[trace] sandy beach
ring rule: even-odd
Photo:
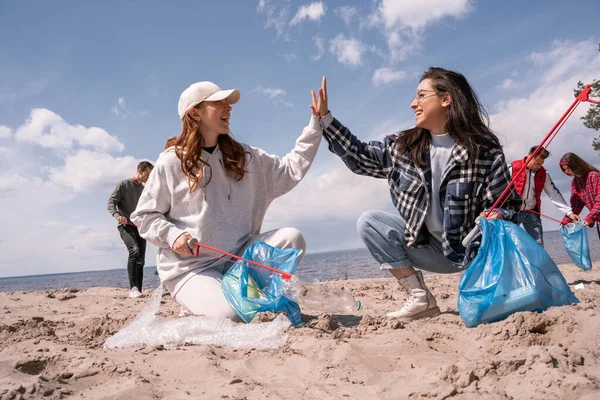
[[[61,398],[111,399],[182,399],[195,398],[218,399],[422,399],[600,399],[600,319],[597,314],[600,303],[600,263],[595,263],[593,271],[585,272],[572,265],[561,265],[560,268],[581,304],[551,309],[543,313],[518,313],[501,322],[469,329],[461,321],[456,308],[459,275],[426,277],[443,313],[439,318],[402,323],[387,319],[385,313],[400,306],[405,296],[392,278],[328,282],[332,286],[345,288],[363,302],[364,308],[356,316],[312,315],[307,309],[302,326],[289,328],[287,344],[278,350],[240,350],[208,345],[148,346],[111,350],[102,349],[104,342],[140,311],[151,297],[128,299],[124,289],[93,288],[82,291],[67,289],[30,293],[0,293],[0,399]],[[162,319],[177,319],[179,306],[166,294],[159,315]],[[265,322],[274,318],[275,314],[263,313],[256,318]],[[584,290],[574,290],[576,283],[583,283]]]

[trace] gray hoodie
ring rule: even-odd
[[[226,174],[222,159],[222,154],[218,146],[212,154],[202,151],[202,157],[212,168],[212,177],[209,184],[204,186],[210,174],[210,168],[204,166],[204,178],[199,187],[191,194],[174,148],[166,149],[160,156],[146,184],[136,209],[131,216],[132,222],[137,225],[140,235],[159,248],[157,264],[159,276],[164,283],[192,270],[202,270],[223,262],[207,255],[188,257],[178,255],[172,249],[173,243],[183,232],[188,232],[201,243],[233,253],[237,253],[251,237],[260,233],[266,211],[272,201],[288,192],[302,180],[315,158],[322,135],[322,129],[317,118],[313,117],[296,142],[295,148],[282,158],[267,153],[261,149],[242,144],[249,153],[245,177],[239,181]]]

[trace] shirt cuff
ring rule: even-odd
[[[333,121],[333,117],[331,112],[330,112],[324,116],[321,117],[319,122],[323,129],[326,129]]]
[[[320,117],[319,116],[311,115],[311,118],[308,126],[311,130],[318,131],[320,132],[321,130],[320,121]]]
[[[187,231],[174,227],[169,230],[169,232],[167,236],[167,243],[172,250],[174,242],[183,234]]]

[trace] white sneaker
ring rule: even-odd
[[[128,298],[138,298],[142,296],[142,294],[138,289],[138,288],[134,286],[134,287],[129,290]]]
[[[387,317],[401,319],[407,321],[411,321],[427,317],[432,318],[441,314],[440,310],[434,297],[426,286],[423,277],[421,270],[404,278],[398,279],[398,281],[403,290],[409,293],[409,297],[401,309],[387,314]]]

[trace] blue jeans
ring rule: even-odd
[[[412,267],[435,273],[452,273],[463,271],[444,256],[441,243],[433,237],[429,237],[429,243],[413,247],[407,247],[405,239],[405,221],[401,216],[379,211],[367,211],[358,218],[357,228],[361,238],[372,255],[380,264],[382,269],[391,269]]]
[[[520,211],[516,216],[516,224],[521,225],[528,234],[538,243],[543,247],[543,230],[541,218],[539,216],[528,211]]]

